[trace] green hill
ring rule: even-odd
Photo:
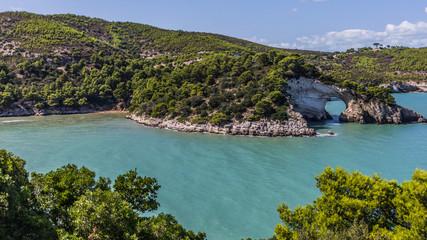
[[[34,53],[65,56],[71,53],[89,56],[94,52],[102,50],[112,53],[124,54],[129,57],[152,56],[163,54],[179,54],[196,53],[202,51],[227,51],[239,53],[250,51],[268,51],[272,48],[247,41],[216,34],[165,30],[147,25],[127,22],[109,22],[104,20],[68,14],[64,15],[40,15],[23,12],[8,12],[0,14],[0,21],[2,25],[3,42],[13,42],[18,51],[22,51],[26,53]]]
[[[360,95],[367,95],[368,99],[377,99],[391,104],[393,99],[387,91],[376,87],[381,84],[396,81],[427,81],[427,48],[414,49],[399,47],[392,47],[385,49],[372,49],[368,48],[331,53],[273,48],[234,38],[216,34],[166,30],[142,24],[123,22],[109,22],[101,19],[72,15],[40,15],[23,12],[6,12],[0,14],[0,109],[4,111],[20,104],[40,110],[56,108],[79,109],[94,109],[101,106],[118,106],[152,117],[166,117],[196,123],[219,123],[232,120],[246,120],[253,121],[263,118],[285,121],[288,117],[287,80],[300,77],[317,78],[325,83],[351,89]]]

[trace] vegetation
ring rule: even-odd
[[[316,177],[316,187],[323,193],[313,203],[298,207],[292,210],[284,203],[279,206],[278,211],[283,223],[276,226],[275,231],[277,240],[284,239],[427,239],[427,224],[426,220],[427,208],[426,194],[427,190],[427,172],[423,170],[415,170],[411,181],[406,181],[399,185],[396,181],[388,181],[375,174],[371,177],[363,175],[356,171],[351,173],[341,168],[333,169],[329,167]]]
[[[33,107],[40,111],[53,108],[76,109],[94,109],[100,107],[120,107],[149,117],[175,119],[183,122],[219,124],[223,122],[266,119],[285,121],[288,117],[287,80],[303,76],[318,79],[326,83],[350,89],[365,101],[378,100],[388,104],[394,104],[394,100],[387,89],[378,86],[382,83],[411,80],[426,81],[426,48],[414,49],[400,47],[372,48],[351,49],[346,52],[327,53],[307,51],[295,51],[273,48],[225,36],[214,34],[166,30],[146,25],[126,22],[109,22],[101,19],[72,15],[40,15],[22,12],[6,12],[0,14],[0,112],[20,104],[27,108]]]
[[[150,217],[143,217],[142,213],[156,210],[160,204],[156,201],[156,193],[160,186],[155,178],[139,176],[136,169],[118,176],[114,182],[113,189],[111,189],[111,179],[100,177],[96,181],[94,172],[84,167],[79,168],[75,165],[69,164],[47,174],[32,173],[30,182],[25,166],[25,161],[4,150],[0,150],[0,234],[3,239],[122,239],[205,239],[205,233],[196,234],[183,228],[172,216],[163,213]]]

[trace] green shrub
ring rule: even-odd
[[[284,104],[286,102],[286,98],[285,94],[284,94],[280,91],[272,91],[274,92],[270,92],[269,96],[271,101],[277,105],[279,106]]]
[[[159,103],[154,107],[150,116],[153,117],[161,118],[165,116],[168,112],[168,108],[166,104],[164,103]]]
[[[273,107],[272,108],[272,103],[269,101],[264,99],[258,102],[255,107],[255,114],[260,116],[263,117],[270,117],[275,111]]]
[[[214,125],[219,125],[227,121],[228,121],[228,119],[227,115],[221,112],[219,112],[215,113],[212,117],[212,119],[208,122]]]
[[[40,103],[36,103],[34,106],[35,108],[40,109],[44,109],[48,107],[48,104],[44,102],[38,102]]]
[[[281,106],[276,108],[275,111],[276,111],[275,113],[271,115],[271,119],[276,120],[278,120],[283,121],[288,119],[287,107],[284,105]]]
[[[191,120],[191,123],[194,124],[204,124],[208,122],[209,122],[210,118],[209,117],[205,117],[199,116]]]
[[[250,115],[247,119],[249,121],[259,121],[261,118],[259,115],[254,114]]]
[[[258,103],[258,102],[262,100],[263,97],[262,94],[256,94],[252,96],[251,99],[251,100],[254,105]]]

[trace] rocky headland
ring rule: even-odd
[[[380,85],[381,87],[385,87],[390,89],[392,93],[400,93],[419,92],[427,92],[427,83],[411,81],[407,83],[396,82],[385,84]]]
[[[306,119],[315,120],[322,120],[330,118],[330,115],[326,112],[325,107],[326,103],[332,96],[340,99],[346,104],[346,108],[341,114],[339,118],[340,122],[353,122],[363,124],[367,123],[388,124],[397,124],[415,122],[426,122],[426,119],[420,114],[410,109],[394,104],[387,104],[379,101],[362,99],[351,91],[347,89],[343,89],[336,86],[325,84],[315,79],[303,78],[298,79],[292,79],[288,82],[289,88],[288,93],[290,96],[290,103],[294,106],[294,110],[301,113]],[[405,89],[416,89],[408,87]]]
[[[189,122],[180,122],[174,119],[165,119],[153,118],[131,114],[125,117],[146,126],[179,131],[184,132],[190,132],[207,133],[231,135],[269,136],[267,137],[292,136],[296,137],[309,136],[315,136],[317,132],[307,126],[307,121],[303,118],[301,114],[290,110],[289,113],[291,117],[285,122],[264,120],[256,121],[245,121],[241,122],[235,121],[216,125],[208,123],[204,124],[192,124]]]
[[[342,112],[339,118],[340,122],[353,122],[363,124],[367,123],[388,124],[397,124],[413,122],[424,123],[426,122],[426,119],[420,114],[410,109],[397,105],[391,105],[375,101],[367,102],[363,100],[353,100],[348,103],[346,110]]]
[[[298,79],[292,79],[288,81],[289,120],[283,121],[275,121],[264,119],[257,121],[232,121],[223,123],[218,125],[209,123],[201,124],[194,124],[188,121],[182,122],[175,119],[146,117],[132,113],[125,117],[146,126],[185,132],[210,133],[216,134],[235,135],[264,136],[272,137],[287,136],[301,137],[302,136],[316,136],[315,130],[308,127],[307,120],[322,120],[329,119],[330,116],[325,109],[326,103],[333,97],[339,98],[346,104],[346,108],[341,114],[339,118],[339,122],[353,122],[363,124],[369,123],[386,124],[397,124],[413,122],[423,123],[427,122],[423,116],[410,109],[394,104],[387,104],[377,101],[369,101],[359,98],[350,90],[326,84],[314,79],[302,77]],[[73,114],[92,113],[102,111],[110,110],[117,106],[113,105],[103,106],[86,106],[78,108],[66,107],[49,107],[42,109],[35,108],[33,102],[25,102],[21,104],[15,103],[9,108],[0,112],[0,117],[32,116]]]

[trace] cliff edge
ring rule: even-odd
[[[346,110],[342,112],[339,118],[340,122],[354,122],[362,124],[368,123],[387,124],[398,124],[412,122],[426,122],[426,119],[420,114],[410,109],[397,105],[391,105],[383,103],[376,101],[366,102],[362,100],[353,100],[348,103]]]

